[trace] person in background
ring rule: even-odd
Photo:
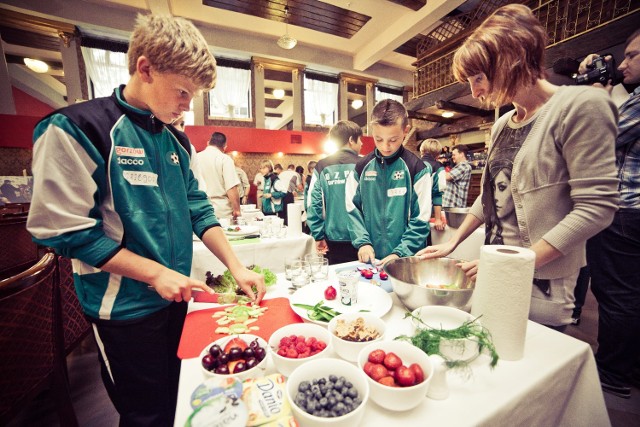
[[[439,175],[444,169],[444,167],[436,158],[442,150],[442,146],[438,139],[425,139],[420,145],[419,149],[422,161],[431,168],[432,186],[432,200],[433,208],[434,228],[439,231],[443,231],[445,226],[442,220],[442,191],[440,190]],[[431,245],[431,233],[429,233],[427,245]]]
[[[278,176],[280,183],[285,194],[281,204],[281,210],[277,211],[278,216],[284,220],[284,224],[288,226],[288,205],[294,202],[295,195],[297,189],[298,175],[295,171],[295,166],[292,164],[289,165],[287,170],[284,170],[280,164],[276,164],[274,168],[275,172]]]
[[[304,168],[301,166],[297,166],[294,171],[298,174],[299,182],[296,188],[296,191],[298,194],[303,193],[304,189],[305,180],[304,175]]]
[[[167,125],[188,109],[193,97],[215,86],[216,63],[205,39],[190,21],[167,16],[138,16],[129,44],[128,57],[130,78],[128,83],[117,88],[111,97],[95,99],[63,108],[45,117],[35,126],[33,158],[34,193],[26,227],[37,242],[73,260],[75,286],[84,311],[91,322],[98,347],[103,380],[109,395],[120,415],[120,426],[173,426],[181,361],[176,354],[189,300],[195,290],[212,292],[204,282],[189,277],[192,261],[192,234],[196,234],[229,269],[241,288],[257,303],[265,293],[264,278],[242,266],[228,243],[205,193],[199,190],[190,166],[195,150],[182,133]]]
[[[371,128],[376,148],[369,154],[361,158],[356,165],[354,173],[349,174],[345,190],[346,208],[350,218],[349,229],[352,245],[358,249],[358,258],[360,262],[382,265],[394,259],[413,255],[423,246],[429,231],[429,220],[432,208],[431,199],[431,178],[429,170],[417,156],[404,148],[403,142],[410,128],[406,109],[401,103],[387,98],[376,104],[372,112]]]
[[[257,208],[261,210],[262,210],[262,197],[264,181],[264,177],[260,170],[259,170],[254,177],[253,183],[256,187],[256,200]]]
[[[263,176],[263,192],[261,197],[262,199],[262,210],[265,215],[277,215],[283,210],[283,199],[286,194],[286,190],[280,181],[279,176],[275,173],[273,163],[269,160],[263,160],[260,165],[260,172]]]
[[[481,224],[485,224],[486,235],[485,244],[491,244],[498,235],[490,219],[500,219],[500,243],[529,248],[536,253],[534,282],[529,319],[562,331],[571,321],[574,297],[573,292],[579,270],[585,263],[585,241],[611,223],[619,199],[613,148],[616,135],[616,108],[604,91],[584,86],[555,86],[545,79],[544,55],[547,40],[546,31],[529,8],[518,4],[510,4],[499,8],[472,33],[454,55],[453,72],[458,82],[469,82],[473,97],[480,100],[485,107],[492,108],[512,103],[516,108],[498,119],[492,129],[490,150],[482,178],[481,195],[474,203],[462,224],[448,242],[423,249],[417,255],[427,258],[447,256]],[[475,280],[478,269],[478,260],[459,264],[469,278]]]
[[[614,217],[612,224],[587,242],[587,255],[591,278],[591,289],[598,303],[599,322],[598,326],[598,349],[595,357],[603,390],[624,398],[631,397],[631,383],[640,388],[640,271],[638,267],[640,263],[640,86],[630,96],[619,108],[618,135],[615,144],[617,175],[620,179],[620,207]],[[623,59],[618,68],[623,74],[625,84],[640,84],[640,30],[636,30],[627,40]],[[588,55],[580,65],[579,73],[584,73],[595,55]],[[610,83],[607,88],[612,89]]]
[[[318,161],[312,160],[308,162],[307,167],[308,174],[306,175],[305,179],[304,198],[303,196],[305,210],[307,209],[310,201],[309,198],[309,188],[314,171]]]
[[[311,180],[309,192],[309,205],[307,209],[307,224],[316,243],[317,252],[326,254],[330,264],[335,264],[354,261],[358,259],[358,252],[352,244],[348,226],[349,218],[346,209],[345,187],[348,176],[353,173],[362,144],[362,130],[358,124],[350,121],[339,121],[329,130],[329,137],[339,148],[337,152],[319,161],[316,166]]]
[[[472,168],[467,159],[468,147],[465,145],[457,145],[452,148],[452,153],[451,157],[455,165],[450,171],[445,174],[447,183],[442,200],[442,206],[445,208],[463,208],[467,207],[467,200]]]
[[[205,188],[210,201],[214,208],[217,217],[224,218],[232,217],[236,218],[241,215],[239,189],[240,181],[236,172],[233,159],[225,153],[227,142],[226,136],[220,132],[214,132],[211,137],[208,146],[198,154],[198,161],[199,169],[202,179],[202,184]]]
[[[240,179],[240,183],[238,186],[238,191],[241,203],[242,204],[247,204],[248,197],[250,188],[250,185],[247,174],[245,173],[243,169],[236,165],[235,168],[239,181]]]

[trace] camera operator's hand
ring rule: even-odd
[[[601,55],[595,54],[588,54],[579,65],[578,74],[584,74],[588,73],[592,65],[594,59],[599,57]],[[594,87],[599,87],[605,89],[611,94],[613,88],[611,79],[609,80],[606,86],[605,86],[600,83],[595,83],[591,85]],[[610,62],[612,59],[612,55],[606,55],[604,58],[606,62]]]

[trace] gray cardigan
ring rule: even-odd
[[[541,238],[565,255],[537,269],[535,277],[545,279],[565,277],[575,272],[585,264],[585,241],[609,225],[618,206],[619,197],[614,152],[615,141],[617,134],[617,109],[605,90],[580,86],[562,86],[540,109],[536,120],[521,149],[515,157],[511,179],[511,186],[522,247],[529,247]],[[492,130],[492,143],[514,113],[510,112],[498,119]],[[469,212],[484,223],[483,204],[479,196]],[[481,181],[486,180],[487,172],[486,167]]]

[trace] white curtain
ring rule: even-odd
[[[100,49],[81,47],[82,53],[89,76],[93,84],[95,97],[102,97],[111,95],[115,87],[128,82],[129,76],[127,62],[127,58],[125,53],[108,51]]]
[[[251,74],[250,70],[218,66],[217,69],[217,81],[216,86],[210,93],[210,100],[211,111],[224,117],[236,118],[249,118],[247,114],[242,114],[238,117],[240,109],[247,112],[249,111],[248,105],[249,99],[248,94],[250,86],[250,82]]]
[[[403,103],[403,96],[399,95],[392,94],[385,92],[380,91],[377,86],[375,89],[375,97],[376,103],[384,99],[390,99],[395,100],[401,103]]]
[[[305,104],[305,122],[309,124],[319,124],[325,126],[329,126],[334,124],[334,114],[337,109],[338,84],[305,78],[304,82],[305,90],[304,100]]]

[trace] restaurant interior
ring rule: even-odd
[[[49,289],[49,327],[55,331],[47,347],[54,365],[34,375],[35,386],[13,411],[10,426],[33,425],[54,426],[74,411],[80,425],[116,426],[119,419],[101,383],[94,342],[73,291],[70,262],[33,244],[24,226],[29,207],[33,127],[41,118],[63,106],[111,94],[113,87],[127,82],[126,54],[128,37],[137,13],[173,14],[193,21],[208,41],[218,63],[218,84],[214,90],[194,99],[191,111],[185,114],[186,133],[198,152],[204,149],[213,131],[224,132],[228,142],[227,152],[252,181],[262,160],[305,167],[310,160],[319,160],[336,151],[327,139],[328,129],[339,120],[352,120],[364,130],[362,155],[375,149],[368,127],[375,103],[388,97],[403,102],[409,113],[411,129],[404,142],[406,148],[416,153],[419,142],[427,138],[436,138],[445,146],[468,144],[473,172],[468,200],[470,205],[480,193],[480,177],[493,121],[511,107],[485,111],[471,96],[469,87],[454,81],[450,68],[453,53],[467,35],[495,9],[509,2],[498,0],[53,0],[0,0],[0,183],[8,180],[20,188],[19,199],[4,202],[0,209],[0,279],[8,278],[44,261],[56,265],[55,280],[60,290]],[[520,1],[532,8],[549,32],[546,62],[550,82],[571,85],[572,77],[554,72],[553,64],[562,58],[580,59],[591,52],[609,52],[622,60],[625,40],[640,20],[640,1],[582,0],[578,1]],[[608,413],[613,427],[640,425],[640,389],[628,401],[604,394]],[[569,327],[566,333],[597,348],[597,304],[589,292],[580,325]],[[70,390],[71,401],[59,397],[65,388]],[[252,182],[249,203],[255,203],[255,186]]]

